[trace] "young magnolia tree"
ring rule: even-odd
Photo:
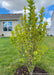
[[[35,11],[36,7],[35,9],[35,5],[34,0],[27,0],[28,4],[28,6],[29,8],[24,7],[24,15],[25,16],[21,17],[21,24],[16,25],[15,30],[16,31],[12,31],[12,33],[11,40],[13,45],[17,48],[19,57],[19,62],[24,63],[28,68],[30,72],[33,71],[34,67],[35,67],[36,63],[40,61],[42,55],[43,55],[47,48],[45,47],[47,46],[43,46],[43,48],[41,45],[43,41],[43,39],[46,33],[46,30],[47,22],[44,22],[43,20],[44,12],[44,8],[43,6],[39,12],[40,13],[38,17],[37,18],[37,13]],[[28,12],[29,16],[27,19],[26,13],[26,9],[29,10],[29,14]],[[41,20],[38,20],[39,19]]]

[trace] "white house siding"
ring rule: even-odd
[[[51,30],[50,34],[54,36],[54,11],[51,19],[51,29],[50,32]]]
[[[0,35],[4,34],[4,37],[8,37],[11,36],[11,31],[3,31],[3,21],[0,21]],[[18,21],[12,21],[12,30],[14,30],[14,28],[18,23]]]
[[[50,35],[50,28],[48,28],[47,31],[47,35]]]

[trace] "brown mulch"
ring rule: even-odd
[[[28,68],[25,66],[22,67],[16,70],[16,73],[13,75],[23,75],[21,74],[26,75],[30,75],[28,71]]]
[[[22,67],[16,70],[16,73],[13,75],[31,75],[28,70],[29,69],[25,66]],[[33,74],[32,75],[48,75],[48,73],[44,70],[38,67],[35,67],[33,71]]]
[[[48,75],[48,73],[44,70],[38,67],[35,67],[33,71],[33,75]]]

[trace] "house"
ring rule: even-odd
[[[47,35],[50,35],[50,29],[52,28],[47,28]]]
[[[0,38],[3,34],[5,37],[11,36],[11,31],[13,31],[15,27],[20,21],[19,17],[20,19],[20,16],[23,16],[23,14],[0,14]],[[52,15],[51,22],[51,27],[49,28],[47,28],[47,35],[53,35],[54,37],[54,10]]]
[[[15,29],[13,28],[20,22],[19,18],[20,20],[20,16],[24,16],[21,14],[0,14],[0,38],[3,34],[5,37],[11,36],[11,31]]]
[[[51,19],[51,25],[48,29],[47,27],[47,35],[49,35],[54,36],[54,11],[53,11]]]
[[[53,35],[54,37],[54,10],[51,18],[51,24],[50,35]]]

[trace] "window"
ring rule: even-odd
[[[10,21],[4,21],[3,24],[3,31],[12,31],[12,22]]]

